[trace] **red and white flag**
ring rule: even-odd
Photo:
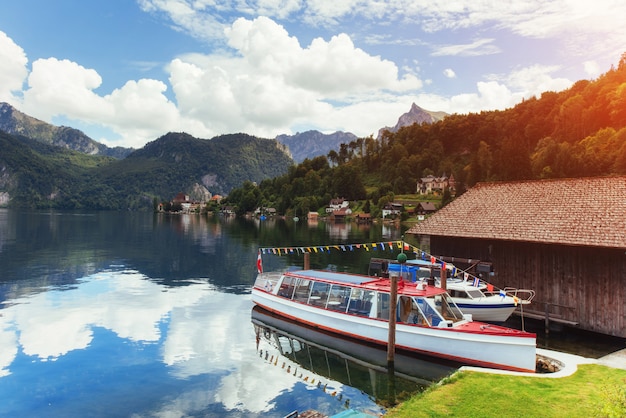
[[[257,267],[258,273],[262,273],[263,271],[262,264],[261,251],[259,250],[257,258]]]

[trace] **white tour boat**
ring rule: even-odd
[[[452,271],[456,268],[450,264],[446,264],[447,277],[446,282],[446,288],[451,298],[464,314],[471,314],[474,320],[490,322],[505,322],[515,310],[529,304],[536,293],[532,290],[510,288],[498,289],[477,277],[461,273],[459,277],[453,276]],[[373,264],[387,265],[386,273],[396,272],[401,274],[402,278],[406,281],[417,283],[434,278],[434,286],[441,287],[440,272],[441,264],[418,259],[414,260],[407,260],[403,266],[393,260],[377,259],[372,259]]]
[[[471,365],[517,371],[534,372],[536,367],[536,334],[491,324],[472,321],[471,315],[463,314],[444,289],[424,283],[417,284],[399,280],[397,291],[397,302],[395,336],[395,347],[399,350],[407,350]],[[273,313],[308,326],[367,342],[387,346],[389,334],[389,312],[391,304],[392,279],[320,270],[299,270],[299,271],[259,273],[252,290],[252,299],[255,304]]]

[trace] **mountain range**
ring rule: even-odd
[[[91,155],[108,156],[119,159],[123,159],[135,150],[131,148],[117,147],[111,148],[92,139],[81,131],[70,127],[53,125],[25,114],[16,109],[8,103],[0,102],[0,130],[10,134],[26,137],[51,145],[69,149]],[[332,150],[337,151],[342,143],[347,144],[357,139],[357,136],[349,132],[338,131],[330,134],[325,134],[316,130],[312,130],[301,133],[279,135],[274,139],[287,146],[288,151],[296,163],[322,155],[326,155]],[[397,124],[393,127],[384,127],[379,130],[378,137],[385,131],[395,133],[401,128],[417,123],[432,123],[442,119],[448,115],[444,112],[436,112],[425,110],[413,103],[409,111],[399,117]]]
[[[276,140],[286,145],[289,149],[295,162],[299,163],[303,162],[306,158],[310,159],[322,155],[327,155],[331,150],[338,151],[341,144],[348,144],[357,140],[357,136],[349,132],[338,131],[331,134],[324,134],[316,130],[313,130],[293,135],[280,135],[276,137]],[[395,126],[381,128],[378,133],[378,139],[387,131],[391,133],[397,133],[401,128],[417,124],[427,123],[430,124],[443,119],[443,118],[449,115],[444,112],[435,112],[424,109],[413,103],[409,111],[400,116]]]
[[[151,205],[154,199],[167,200],[182,191],[197,200],[206,200],[213,194],[225,195],[246,181],[258,182],[285,174],[291,165],[320,156],[326,156],[331,150],[338,150],[341,144],[353,143],[358,139],[353,133],[339,132],[326,134],[313,130],[292,135],[280,135],[273,139],[265,139],[243,134],[222,135],[208,140],[196,138],[186,133],[169,133],[137,149],[119,147],[111,148],[90,138],[81,131],[70,127],[52,125],[22,113],[7,103],[0,103],[0,143],[3,151],[0,157],[0,206],[6,205],[40,207],[113,209],[142,208]],[[395,127],[386,129],[394,132],[413,123],[431,123],[442,114],[425,111],[414,104],[410,111],[400,117]]]
[[[0,130],[15,135],[31,138],[47,144],[64,148],[70,149],[90,155],[99,155],[110,156],[116,158],[125,158],[133,149],[120,147],[110,148],[92,139],[81,131],[70,127],[60,126],[55,126],[20,112],[8,103],[0,102]]]
[[[312,130],[292,135],[280,135],[276,137],[276,140],[287,146],[295,162],[300,163],[308,158],[310,159],[322,155],[326,155],[332,150],[337,150],[342,143],[349,143],[357,139],[355,134],[343,132],[337,132],[330,134],[324,134],[316,130]]]

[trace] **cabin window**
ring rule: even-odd
[[[456,320],[463,318],[461,312],[456,304],[451,300],[447,294],[443,294],[441,295],[435,296],[436,304],[440,309],[440,312],[444,319],[449,320],[449,319]]]
[[[390,299],[390,295],[385,293],[378,293],[377,308],[377,312],[376,317],[380,319],[389,319]]]
[[[479,299],[484,296],[481,290],[477,289],[473,289],[475,290],[468,290],[467,293],[474,299]]]
[[[405,296],[401,296],[398,303],[398,320],[405,323],[412,324],[426,324],[425,319],[418,307],[416,302],[413,298]]]
[[[421,298],[417,300],[418,306],[422,314],[425,319],[427,325],[433,326],[437,326],[441,320],[441,317],[435,308],[433,299],[425,299]]]
[[[329,295],[327,303],[327,308],[333,310],[346,311],[347,306],[350,295],[350,288],[346,286],[337,285],[333,284],[330,289]]]
[[[278,295],[286,298],[291,299],[293,295],[295,287],[295,283],[298,279],[297,278],[289,277],[284,277],[279,290]]]
[[[354,288],[350,295],[350,299],[346,312],[362,316],[369,316],[371,309],[372,301],[374,297],[374,293],[373,291]]]
[[[307,303],[309,298],[312,282],[306,279],[299,279],[297,282],[295,287],[294,300],[304,303]]]
[[[449,290],[449,292],[450,296],[458,298],[463,298],[467,299],[468,298],[468,294],[464,291],[460,290]]]
[[[327,302],[330,284],[322,282],[314,282],[312,286],[311,294],[309,298],[309,304],[314,306],[318,306],[325,307]]]
[[[431,277],[431,274],[430,269],[421,267],[417,271],[417,279],[426,279]]]

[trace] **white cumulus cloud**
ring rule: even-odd
[[[337,130],[350,131],[360,136],[375,135],[380,127],[393,125],[414,101],[426,109],[458,113],[500,109],[547,90],[559,91],[571,85],[577,73],[597,77],[609,58],[620,57],[626,37],[622,21],[626,6],[618,0],[599,0],[591,4],[574,0],[534,0],[512,2],[397,0],[302,1],[298,0],[137,0],[140,9],[166,25],[201,42],[206,47],[162,59],[167,77],[161,80],[130,76],[110,91],[103,92],[104,69],[86,67],[80,62],[61,57],[37,58],[30,67],[25,50],[0,31],[0,100],[9,102],[26,113],[51,123],[56,117],[113,132],[119,139],[94,138],[109,145],[140,147],[169,131],[183,131],[202,138],[237,132],[269,137],[306,128],[329,132]],[[546,61],[547,54],[524,54],[524,62],[502,62],[501,56],[510,57],[516,42],[531,41],[548,45],[556,52]],[[384,46],[390,51],[408,50],[410,55],[379,55],[364,48]],[[462,67],[464,84],[447,82],[455,76]],[[409,62],[420,62],[419,68],[411,68]]]
[[[448,78],[455,78],[456,76],[456,74],[453,69],[447,68],[443,71],[444,76]]]
[[[320,38],[315,39],[305,48],[281,26],[267,18],[261,17],[253,20],[238,18],[226,32],[228,43],[234,50],[233,54],[190,55],[174,59],[169,67],[171,83],[182,117],[203,122],[203,128],[207,134],[242,131],[270,137],[291,131],[291,126],[301,124],[323,126],[333,129],[326,121],[338,112],[349,113],[349,109],[357,107],[363,99],[381,90],[400,92],[416,91],[422,84],[413,74],[399,79],[397,66],[393,63],[368,54],[355,46],[348,35],[340,34],[327,41]],[[365,132],[375,132],[378,128],[367,126]],[[344,129],[345,124],[338,124],[335,129]]]
[[[28,80],[28,88],[24,93],[23,112],[49,122],[56,116],[63,116],[73,120],[79,120],[85,123],[106,127],[120,135],[125,146],[139,148],[147,142],[167,132],[181,128],[180,117],[176,106],[164,95],[167,85],[159,80],[143,79],[136,81],[129,81],[122,87],[105,96],[100,95],[94,91],[101,85],[102,79],[96,70],[86,68],[72,61],[51,58],[34,61]]]
[[[17,102],[20,98],[15,96],[15,92],[21,92],[23,84],[28,74],[27,64],[28,60],[24,50],[16,44],[4,33],[0,31],[0,101],[13,102]]]
[[[102,80],[99,74],[93,69],[87,69],[73,61],[51,58],[36,60],[32,65],[32,69],[28,78],[29,87],[24,93],[24,110],[28,113],[48,121],[55,115],[69,115],[73,117],[87,120],[97,119],[99,114],[107,113],[112,114],[113,108],[107,105],[103,98],[93,91],[101,85]]]

